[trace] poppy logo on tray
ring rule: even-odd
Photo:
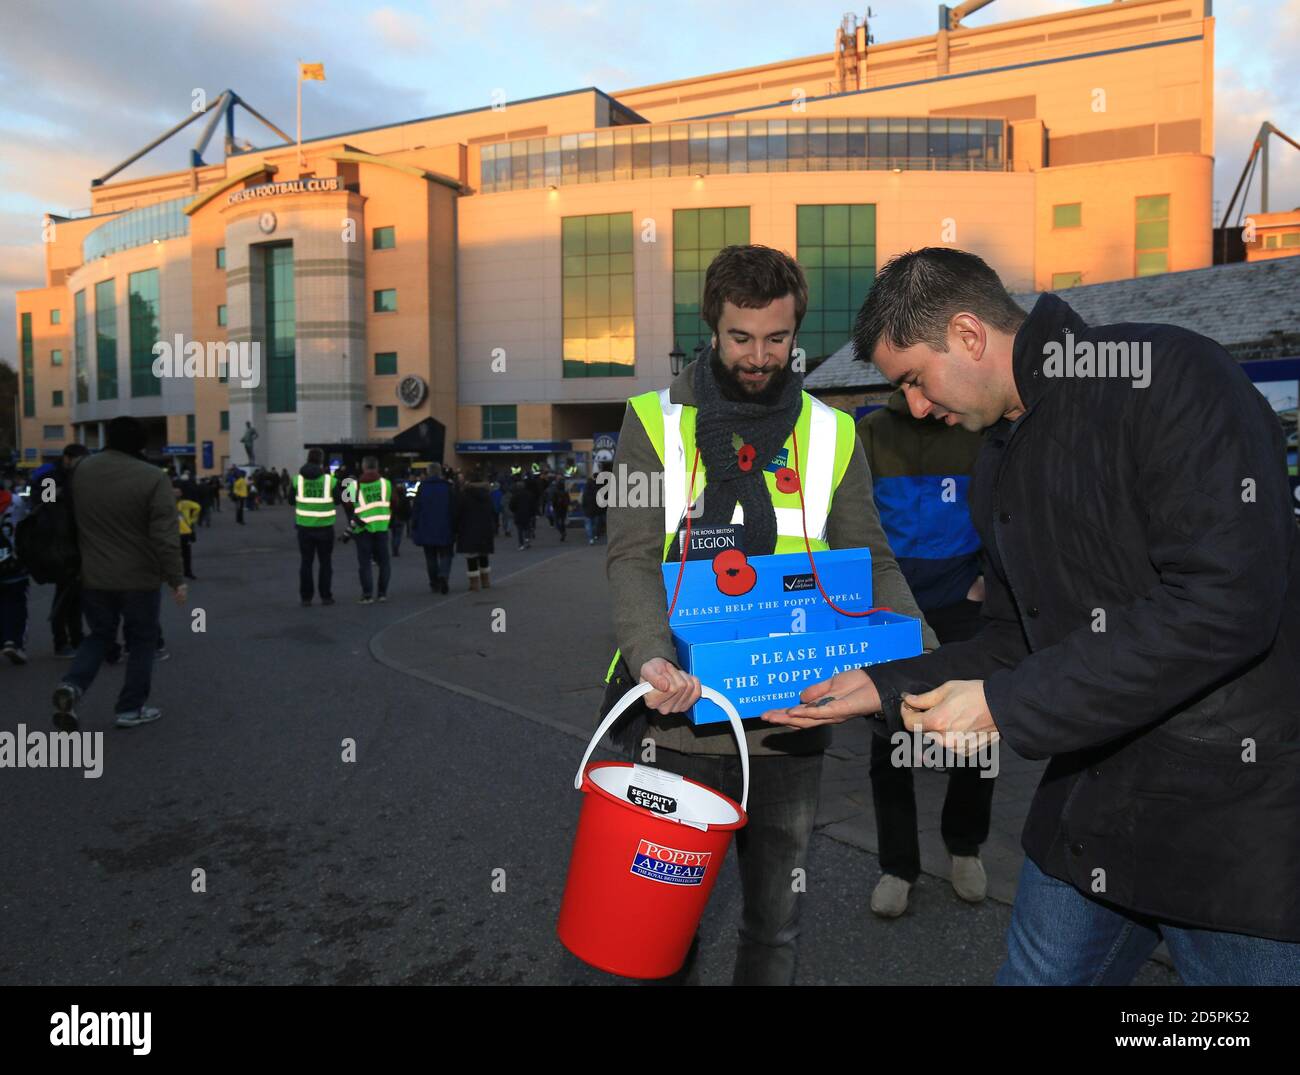
[[[681,885],[701,885],[707,871],[712,852],[692,852],[675,849],[641,838],[630,872],[663,883]]]

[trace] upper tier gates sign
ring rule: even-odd
[[[269,183],[251,187],[233,193],[228,196],[228,204],[236,204],[240,202],[283,195],[335,191],[344,190],[342,177],[333,177],[307,178]]]

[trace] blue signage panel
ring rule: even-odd
[[[214,465],[214,442],[208,440],[202,441],[202,466],[206,469],[211,469]]]
[[[193,444],[169,444],[164,446],[162,450],[163,454],[172,455],[193,455],[195,451]]]

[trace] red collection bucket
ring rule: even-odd
[[[617,975],[646,979],[667,977],[681,968],[734,834],[747,823],[749,763],[745,733],[738,714],[726,697],[705,686],[702,695],[722,707],[738,740],[742,769],[742,799],[740,804],[705,785],[652,767],[620,762],[588,762],[599,741],[631,704],[654,688],[647,682],[635,686],[613,707],[590,740],[573,785],[585,793],[557,927],[558,936],[567,949],[588,964]]]

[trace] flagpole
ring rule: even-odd
[[[301,91],[302,85],[301,61],[299,61],[297,81],[297,139],[298,161],[300,170],[305,164],[302,151],[302,106],[301,108],[302,95]]]

